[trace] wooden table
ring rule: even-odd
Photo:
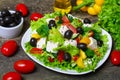
[[[14,56],[10,57],[6,57],[1,54],[1,51],[0,54],[0,79],[6,73],[10,71],[15,71],[13,67],[13,65],[16,60],[25,59],[30,59],[25,53],[21,47],[21,43],[20,45],[21,39],[22,37],[25,32],[29,27],[30,23],[29,17],[32,12],[39,12],[43,14],[48,13],[54,12],[53,11],[53,4],[54,0],[0,0],[0,9],[1,9],[5,7],[9,9],[15,10],[15,6],[16,4],[21,2],[26,4],[28,7],[30,13],[29,14],[27,17],[24,17],[25,21],[24,22],[24,26],[22,31],[20,35],[16,38],[13,39],[16,40],[19,46],[19,50],[18,51]],[[106,62],[98,69],[94,72],[88,74],[82,75],[76,75],[78,76],[73,75],[69,75],[63,74],[56,72],[53,71],[45,68],[36,63],[35,62],[36,68],[36,69],[33,73],[27,74],[21,74],[23,78],[23,80],[120,80],[120,70],[119,66],[114,66],[110,63],[110,59],[108,58]],[[97,21],[97,17],[95,16],[91,16],[86,14],[88,13],[85,13],[78,11],[76,12],[72,12],[71,14],[78,17],[83,18],[87,17],[91,19],[93,23],[94,22]],[[3,43],[3,42],[7,40],[7,39],[0,38],[0,47]],[[73,5],[75,2],[75,0],[72,0]]]

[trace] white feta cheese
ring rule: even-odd
[[[64,37],[65,32],[70,29],[67,28],[67,26],[63,25],[62,25],[59,30],[59,31]]]
[[[73,46],[77,46],[77,44],[76,40],[69,39],[71,40],[65,40],[64,44],[65,46],[69,45],[69,44]]]
[[[46,38],[41,38],[37,43],[37,48],[42,48],[43,49],[46,44]]]
[[[91,37],[89,38],[90,40],[90,44],[87,46],[93,50],[97,48],[97,43],[96,39],[95,39]]]
[[[92,27],[92,25],[90,24],[83,24],[84,27]]]
[[[52,41],[47,41],[46,51],[53,53],[57,53],[58,52],[53,49],[58,47],[58,43],[50,42]]]

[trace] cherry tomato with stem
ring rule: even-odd
[[[3,75],[2,80],[22,80],[22,76],[17,72],[7,72],[7,73]]]
[[[20,3],[16,5],[16,11],[18,11],[22,13],[22,16],[27,16],[28,12],[28,9],[26,5],[22,3]]]

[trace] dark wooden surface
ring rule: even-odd
[[[39,12],[43,14],[48,13],[54,12],[53,11],[53,6],[54,0],[0,0],[0,9],[5,8],[6,8],[10,9],[15,10],[15,6],[16,4],[21,2],[26,4],[27,5],[29,10],[29,14],[28,16],[23,19],[25,19],[24,24],[23,30],[22,31],[20,35],[16,38],[13,39],[16,40],[19,46],[18,52],[13,56],[11,57],[6,57],[1,54],[1,51],[0,54],[0,80],[1,80],[2,76],[6,73],[10,71],[15,71],[13,67],[13,65],[16,60],[25,59],[30,59],[25,53],[21,47],[21,39],[26,30],[29,28],[30,22],[29,17],[32,12]],[[88,74],[82,75],[76,75],[78,76],[72,75],[68,75],[55,72],[45,68],[36,63],[35,62],[36,68],[36,69],[33,73],[27,74],[21,74],[23,78],[23,80],[120,80],[120,67],[118,66],[113,66],[110,62],[110,58],[108,58],[106,62],[98,69],[94,72]],[[97,17],[95,16],[90,16],[85,13],[79,11],[77,12],[72,12],[71,14],[78,17],[82,18],[87,17],[91,19],[93,23],[94,22],[97,21]],[[7,40],[7,39],[0,38],[0,48],[3,43],[3,42]],[[76,0],[72,0],[73,6]]]

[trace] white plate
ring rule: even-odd
[[[84,72],[80,72],[80,73],[73,70],[69,70],[65,71],[58,68],[54,68],[46,66],[41,62],[34,57],[30,55],[30,54],[26,52],[25,47],[25,43],[29,41],[31,37],[30,38],[31,31],[30,27],[23,36],[21,43],[23,49],[31,59],[32,59],[39,64],[51,70],[62,73],[66,74],[75,75],[79,75],[86,74],[92,72],[92,70],[91,70]],[[102,60],[100,60],[95,69],[99,68],[102,64],[106,61],[110,54],[112,46],[112,39],[109,33],[102,29],[102,34],[106,34],[108,38],[108,45],[109,43],[108,49]]]

